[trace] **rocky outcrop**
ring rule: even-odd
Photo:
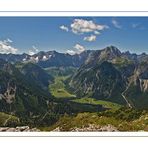
[[[148,79],[139,79],[140,81],[140,87],[143,92],[144,92],[148,91]]]
[[[103,126],[91,124],[90,124],[86,127],[79,128],[77,127],[73,128],[69,131],[74,132],[120,132],[117,130],[118,129],[113,126],[109,124],[110,125]],[[58,127],[51,132],[59,132],[64,130],[60,129],[60,127]]]
[[[40,130],[36,128],[31,128],[28,126],[23,126],[14,128],[10,127],[0,127],[0,132],[40,132]]]
[[[2,97],[2,98],[6,100],[7,103],[11,104],[15,98],[16,90],[16,86],[11,86],[9,82],[8,83],[7,90],[6,91]],[[1,95],[2,95],[2,94],[1,93]]]

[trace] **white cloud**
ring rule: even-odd
[[[28,53],[29,55],[33,55],[39,51],[38,48],[36,48],[33,44],[32,49],[29,49]]]
[[[61,28],[59,29],[61,29],[67,32],[69,31],[68,27],[67,27],[63,25],[59,27]]]
[[[72,50],[68,50],[65,52],[71,55],[79,54],[85,51],[87,49],[83,48],[85,47],[79,44],[76,44],[73,48]]]
[[[36,53],[34,52],[30,50],[29,50],[28,54],[30,55],[34,55]]]
[[[73,23],[71,25],[72,32],[76,34],[80,34],[92,32],[99,31],[103,30],[108,28],[108,26],[94,23],[95,22],[91,21],[80,19],[74,19]]]
[[[16,54],[18,50],[18,49],[15,48],[11,46],[11,44],[13,41],[8,38],[8,39],[1,41],[0,42],[0,53],[4,54],[4,53],[8,54],[11,53]]]
[[[76,53],[76,51],[72,50],[68,50],[65,52],[71,55],[75,55]]]
[[[87,49],[83,48],[85,47],[79,44],[77,44],[73,47],[78,51],[76,51],[78,54],[86,50]]]
[[[112,18],[112,23],[115,28],[121,29],[122,27],[117,20],[113,19]]]
[[[83,40],[90,42],[95,41],[96,40],[96,36],[95,35],[91,35],[83,38],[85,39]]]

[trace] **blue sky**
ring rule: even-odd
[[[94,50],[104,48],[109,45],[113,45],[117,47],[123,51],[128,51],[137,53],[148,52],[148,17],[0,17],[0,52],[3,53],[13,52],[14,53],[22,53],[24,52],[28,53],[30,52],[34,53],[42,50],[46,51],[51,50],[55,50],[59,52],[77,52],[89,49]]]

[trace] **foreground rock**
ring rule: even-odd
[[[40,130],[36,128],[29,128],[29,126],[23,126],[14,128],[10,127],[0,127],[0,132],[40,132]]]
[[[120,132],[116,129],[118,128],[113,127],[115,126],[109,125],[103,126],[91,124],[88,125],[90,126],[80,128],[76,127],[71,129],[70,131],[73,132]],[[56,132],[65,131],[59,128],[61,127],[58,127],[51,132]]]

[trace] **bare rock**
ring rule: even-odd
[[[29,128],[29,126],[22,126],[14,128],[6,127],[0,127],[0,132],[40,132],[40,130],[36,128]]]
[[[103,126],[91,124],[90,123],[87,127],[83,127],[79,128],[80,127],[75,127],[70,130],[72,132],[118,132],[117,128],[113,127],[115,126],[109,125]],[[63,130],[59,127],[58,127],[51,132],[56,132],[65,131]]]

